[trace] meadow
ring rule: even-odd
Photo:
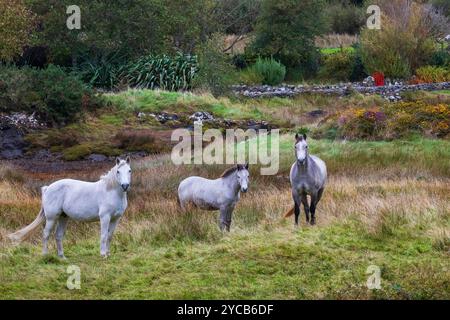
[[[104,261],[98,254],[99,223],[88,224],[70,223],[64,244],[68,260],[57,259],[54,245],[49,256],[41,257],[39,232],[21,246],[12,246],[7,240],[6,235],[32,221],[39,211],[40,201],[39,187],[65,175],[35,175],[3,165],[0,169],[0,299],[103,299],[126,298],[159,299],[450,299],[450,210],[448,197],[450,190],[450,141],[416,138],[386,142],[309,140],[311,153],[319,155],[328,164],[329,182],[317,211],[317,225],[313,227],[305,225],[303,212],[301,228],[295,229],[292,219],[282,219],[283,215],[292,205],[288,177],[289,167],[293,161],[292,134],[284,134],[281,140],[280,172],[274,176],[260,176],[258,165],[251,167],[250,190],[241,199],[234,213],[231,233],[221,233],[218,228],[218,213],[195,210],[184,214],[177,209],[176,188],[181,180],[190,175],[217,177],[226,166],[174,166],[166,153],[134,161],[134,179],[129,198],[129,207],[112,242],[112,256]],[[365,284],[369,276],[366,272],[370,264],[381,268],[381,290],[369,290]],[[66,286],[69,265],[78,265],[81,271],[81,290],[69,290]],[[104,170],[72,172],[70,177],[95,181]]]

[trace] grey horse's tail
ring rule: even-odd
[[[294,213],[295,208],[294,207],[292,208],[288,211],[285,213],[284,218],[286,218],[293,215]]]
[[[18,244],[28,237],[29,235],[45,221],[45,215],[43,207],[41,207],[41,209],[38,215],[32,223],[16,232],[9,235],[8,236],[11,241]],[[43,195],[46,190],[48,186],[45,186],[41,188],[42,192]]]

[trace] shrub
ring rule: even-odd
[[[255,37],[251,47],[255,53],[265,57],[273,57],[289,68],[288,73],[293,69],[301,68],[303,76],[316,72],[318,58],[314,40],[325,32],[327,28],[325,13],[324,9],[326,4],[325,0],[263,0],[261,3],[261,11],[255,26]]]
[[[110,90],[114,89],[121,83],[120,74],[125,63],[125,55],[121,54],[117,51],[112,53],[103,55],[90,53],[83,56],[80,63],[77,66],[74,71],[78,73],[81,79],[85,82],[94,87],[107,89]]]
[[[223,51],[223,44],[220,35],[213,35],[212,37],[197,48],[199,70],[194,81],[194,86],[200,89],[208,90],[215,96],[223,95],[229,92],[230,85],[234,82],[234,69],[232,64],[230,63],[229,58]]]
[[[442,67],[430,66],[426,66],[420,68],[416,70],[416,82],[419,83],[428,83],[445,82],[450,81],[450,70],[447,69]]]
[[[198,68],[197,57],[190,55],[185,55],[181,53],[177,53],[175,57],[171,57],[167,55],[149,55],[142,57],[135,62],[131,63],[122,70],[120,77],[124,79],[131,87],[154,89],[159,88],[163,90],[175,91],[180,90],[186,90],[191,88],[193,80]]]
[[[406,137],[414,133],[420,133],[424,135],[438,137],[447,137],[450,133],[450,105],[443,103],[429,104],[423,101],[415,101],[411,102],[401,102],[368,109],[360,108],[351,108],[328,117],[321,125],[315,133],[316,136],[328,137],[331,132],[335,134],[335,137],[353,140],[358,139],[375,140],[399,138]]]
[[[326,8],[326,15],[329,21],[331,31],[338,34],[342,34],[346,33],[351,34],[355,34],[359,32],[360,28],[364,25],[365,21],[365,16],[363,8],[351,4],[335,3],[337,4],[328,5]]]
[[[286,67],[272,58],[268,59],[263,59],[259,58],[256,62],[251,68],[250,72],[254,74],[262,79],[262,83],[268,85],[276,85],[281,84],[285,77],[286,73]]]
[[[382,26],[381,30],[374,30],[364,29],[361,34],[361,44],[362,56],[364,64],[368,73],[372,73],[376,71],[383,72],[387,77],[394,78],[407,78],[418,68],[427,64],[435,51],[435,40],[441,36],[448,24],[448,20],[437,13],[429,6],[406,0],[391,1],[385,0],[378,0],[374,3],[380,5],[383,14],[382,19]]]
[[[13,67],[0,67],[0,111],[9,112],[16,112],[35,113],[40,120],[52,125],[63,125],[75,120],[82,112],[83,107],[92,106],[98,106],[100,102],[93,94],[91,90],[79,79],[72,75],[65,73],[61,68],[51,65],[48,68],[40,70],[27,67],[20,69]]]
[[[355,54],[351,52],[344,51],[340,51],[334,54],[324,55],[322,65],[319,71],[319,77],[323,79],[327,79],[341,81],[348,81],[352,75],[355,62]]]
[[[254,68],[247,68],[239,73],[239,79],[241,83],[248,85],[258,85],[263,83],[264,79],[262,75],[257,72]]]
[[[432,56],[430,60],[430,65],[436,66],[447,67],[445,66],[450,67],[450,51],[443,49],[436,51]]]

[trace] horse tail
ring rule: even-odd
[[[292,216],[294,213],[294,209],[295,211],[294,207],[292,208],[288,211],[285,213],[284,218],[286,218]]]
[[[45,219],[45,214],[44,209],[42,206],[41,209],[38,215],[32,223],[14,233],[8,235],[9,239],[13,242],[15,243],[19,243],[21,242],[43,223]],[[46,190],[48,186],[45,186],[41,188],[42,192],[43,195]]]

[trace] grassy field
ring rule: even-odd
[[[167,155],[149,157],[134,163],[134,181],[129,197],[130,205],[112,243],[112,257],[106,260],[101,259],[98,252],[98,224],[69,224],[65,245],[67,261],[58,260],[52,247],[52,256],[40,256],[40,235],[36,234],[27,243],[14,247],[7,242],[6,234],[32,221],[39,210],[39,186],[62,176],[34,177],[3,166],[0,171],[0,298],[38,299],[61,298],[66,299],[111,298],[175,299],[220,298],[302,299],[347,298],[368,299],[386,298],[401,299],[450,299],[450,210],[448,198],[450,191],[450,141],[419,139],[388,142],[336,142],[324,140],[310,140],[311,152],[322,157],[328,165],[330,178],[324,196],[317,209],[318,224],[313,227],[305,225],[303,215],[300,229],[295,229],[292,220],[282,219],[283,214],[292,204],[287,176],[292,160],[292,136],[282,136],[280,170],[277,176],[260,176],[257,166],[252,166],[250,191],[243,196],[234,213],[232,232],[224,235],[217,228],[217,213],[194,211],[183,215],[176,209],[176,189],[179,182],[188,175],[219,176],[225,166],[190,166],[174,167]],[[68,265],[78,265],[81,270],[81,290],[68,290],[66,286]],[[381,268],[381,290],[370,290],[366,288],[367,269],[372,264]],[[74,173],[73,178],[96,180],[101,171]]]

